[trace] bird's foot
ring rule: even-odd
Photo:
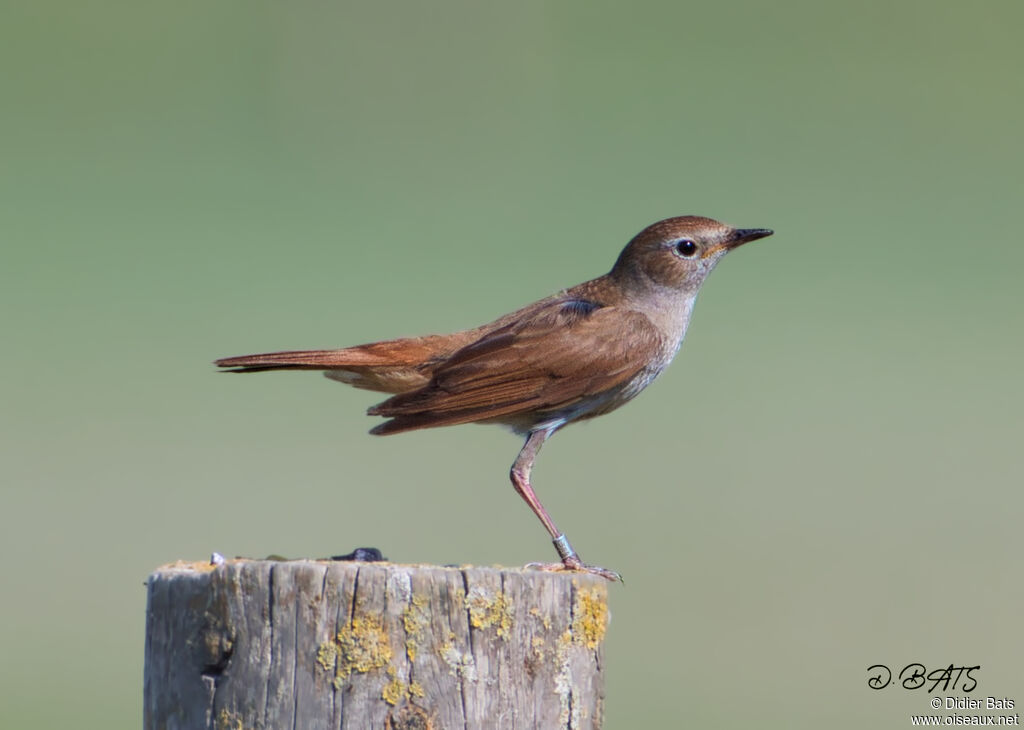
[[[530,563],[525,567],[549,571],[567,571],[584,572],[600,576],[612,582],[624,582],[620,574],[602,567],[589,565],[582,562],[564,534],[559,534],[553,539],[553,543],[563,561],[559,564]]]
[[[621,575],[617,572],[598,566],[591,565],[583,563],[576,555],[563,559],[562,563],[542,563],[536,562],[527,564],[525,568],[553,572],[570,571],[587,573],[597,575],[613,582],[624,582]]]

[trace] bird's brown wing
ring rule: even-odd
[[[397,395],[370,409],[367,413],[391,418],[371,431],[375,434],[390,434],[408,430],[488,420],[515,422],[517,414],[555,413],[610,390],[628,381],[661,353],[664,340],[646,316],[638,312],[577,299],[556,300],[458,350],[434,370],[430,382],[418,390]]]

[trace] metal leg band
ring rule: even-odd
[[[568,558],[577,557],[575,552],[564,533],[553,539],[553,543],[559,555],[563,561]]]

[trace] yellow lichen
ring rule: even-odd
[[[596,587],[577,590],[573,610],[572,632],[576,643],[585,645],[589,649],[595,649],[603,641],[607,628],[609,616],[607,602],[607,594],[603,587]]]
[[[351,626],[343,629],[337,636],[337,641],[340,659],[339,672],[347,675],[353,672],[365,673],[383,667],[391,661],[392,650],[380,618],[372,616],[354,617]]]
[[[550,630],[551,626],[551,619],[550,615],[544,615],[538,606],[535,606],[530,609],[529,613],[531,616],[539,621],[545,630]]]
[[[478,629],[483,629],[495,627],[496,635],[506,640],[509,638],[512,625],[512,607],[511,603],[503,592],[490,593],[487,589],[480,586],[475,586],[467,593],[466,600],[471,626]]]
[[[403,623],[406,636],[406,652],[410,662],[415,660],[419,647],[423,641],[425,629],[429,626],[429,618],[427,612],[427,600],[422,596],[413,596],[409,604],[403,613]]]
[[[397,677],[392,679],[389,683],[385,685],[382,691],[382,699],[388,704],[393,706],[403,699],[407,696],[407,688]]]
[[[340,689],[345,680],[353,673],[366,673],[388,665],[392,658],[392,651],[387,635],[379,618],[371,616],[358,616],[353,618],[351,625],[342,629],[332,641],[325,642],[318,649],[316,660],[327,672],[336,665],[334,683],[335,687]]]
[[[573,636],[571,631],[567,629],[560,636],[556,644],[555,659],[559,670],[555,676],[555,692],[559,699],[560,712],[558,722],[561,727],[574,727],[570,724],[572,703],[570,701],[573,691],[569,650],[573,643]]]
[[[389,664],[386,671],[391,680],[383,687],[381,697],[388,704],[394,706],[404,700],[410,700],[415,697],[422,698],[425,693],[421,685],[416,682],[412,682],[407,685],[398,678],[398,670],[393,664]]]
[[[330,671],[334,667],[337,657],[337,645],[331,640],[320,645],[317,654],[317,663],[326,671]]]
[[[545,639],[542,637],[533,637],[531,643],[533,653],[537,660],[542,660],[544,655]]]
[[[450,674],[471,681],[475,682],[477,678],[475,661],[471,653],[467,652],[463,653],[451,642],[455,635],[451,635],[450,640],[437,648],[438,656],[448,665]]]
[[[224,707],[217,716],[215,722],[215,730],[244,730],[244,726],[241,717],[236,713]]]
[[[463,609],[466,598],[466,592],[461,588],[457,588],[450,593],[450,599],[454,608],[459,609]]]

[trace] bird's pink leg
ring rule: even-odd
[[[622,581],[621,576],[616,572],[597,566],[588,565],[582,562],[564,534],[560,532],[539,500],[530,484],[530,477],[535,459],[542,445],[553,432],[553,429],[531,432],[512,467],[510,473],[511,480],[515,489],[547,529],[562,560],[561,564],[545,564],[531,563],[529,567],[535,567],[545,570],[574,570],[596,574],[613,581]]]

